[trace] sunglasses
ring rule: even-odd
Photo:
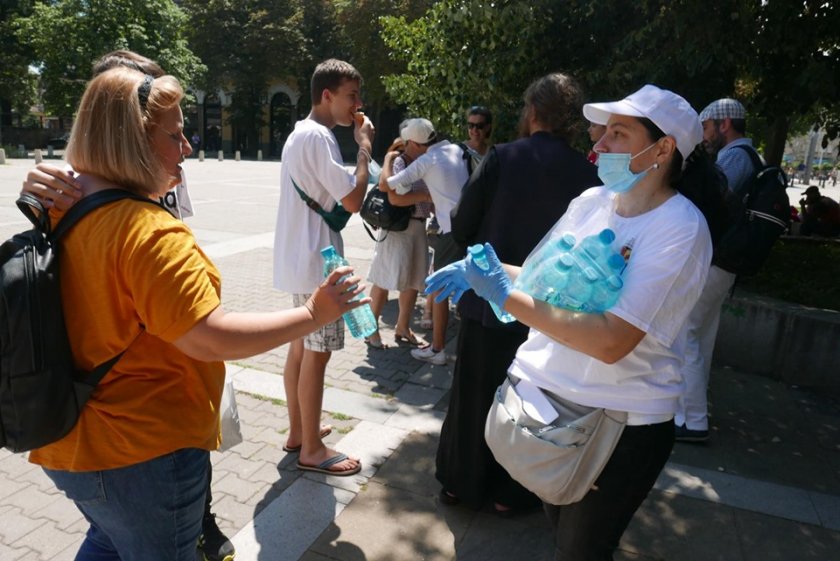
[[[483,130],[487,125],[487,123],[478,123],[468,122],[467,125],[468,129],[472,129]]]

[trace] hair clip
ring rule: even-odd
[[[138,87],[138,96],[141,108],[141,109],[145,110],[148,99],[151,91],[152,83],[154,79],[151,75],[145,74],[143,83]]]

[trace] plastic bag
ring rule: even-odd
[[[239,416],[235,398],[233,382],[232,377],[226,377],[220,407],[220,415],[222,442],[219,451],[225,451],[240,443],[243,439],[241,431]]]

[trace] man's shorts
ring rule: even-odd
[[[330,352],[342,350],[344,346],[344,340],[345,324],[343,318],[339,318],[335,323],[328,324],[304,337],[304,348],[316,352]],[[311,297],[311,294],[292,294],[293,306],[298,307],[304,305],[307,300]]]
[[[451,233],[442,234],[438,235],[436,240],[430,242],[434,250],[434,257],[433,266],[435,271],[439,270],[444,267],[454,262],[464,258],[466,253],[464,249],[455,242]]]

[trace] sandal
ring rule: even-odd
[[[382,342],[379,332],[377,332],[369,337],[364,337],[364,342],[369,346],[373,348],[380,349],[384,349],[388,347]]]
[[[332,425],[321,425],[319,435],[321,439],[325,438],[331,434],[333,429]],[[282,450],[288,453],[296,453],[300,451],[302,447],[301,445],[293,446],[283,445]]]
[[[409,330],[408,334],[406,335],[399,333],[395,333],[395,342],[398,344],[405,343],[412,346],[419,346],[423,343]]]

